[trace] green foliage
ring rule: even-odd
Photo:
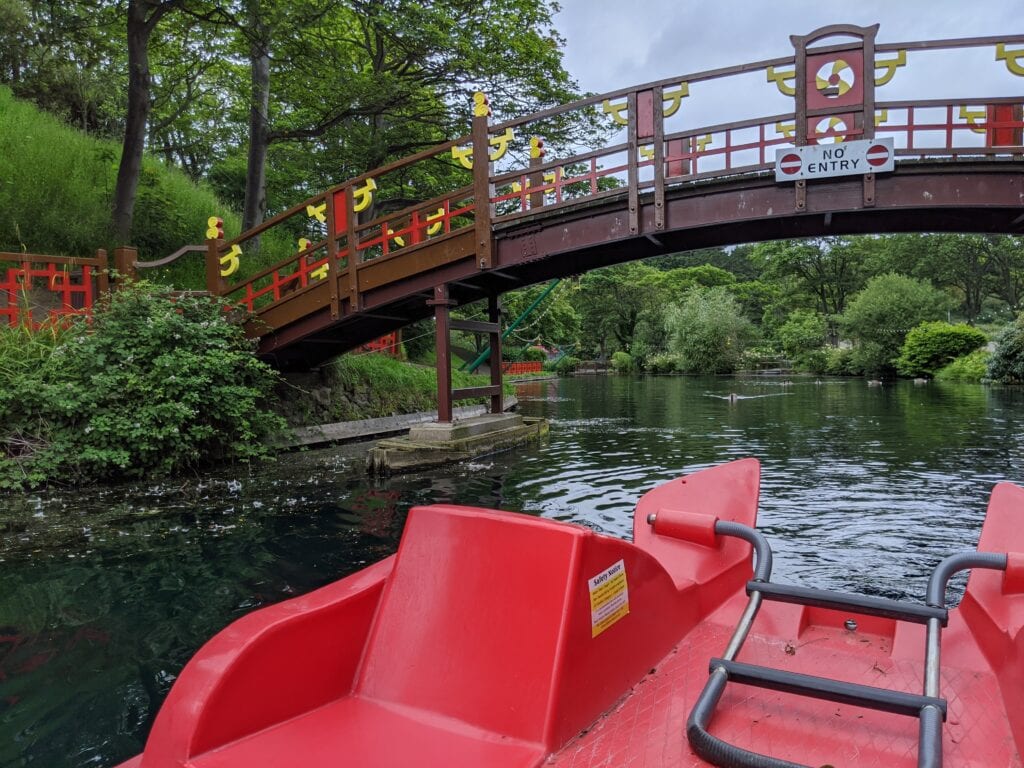
[[[581,362],[580,358],[568,355],[565,355],[557,361],[554,367],[554,371],[560,375],[567,375],[575,370],[579,366]]]
[[[825,320],[819,313],[809,310],[795,310],[777,330],[777,335],[784,351],[787,356],[795,361],[799,362],[810,353],[818,350],[823,346],[827,329]]]
[[[995,381],[1006,383],[1019,383],[1024,382],[1024,314],[1020,314],[1014,323],[1006,327],[996,340],[996,346],[988,363],[988,377]]]
[[[947,322],[936,321],[922,324],[914,328],[908,333],[900,355],[896,362],[899,373],[905,376],[932,376],[936,370],[984,345],[987,339],[984,333],[966,324],[951,324]]]
[[[89,137],[13,98],[8,88],[0,86],[0,168],[4,168],[4,183],[0,183],[0,251],[90,256],[99,248],[113,249],[110,214],[120,148],[115,143]],[[207,188],[193,184],[184,174],[148,157],[144,164],[137,205],[135,235],[142,261],[165,257],[186,243],[202,243],[209,215],[222,215],[228,233],[238,233],[239,219],[222,205]],[[202,287],[202,256],[190,257],[194,276],[189,287]]]
[[[527,347],[523,353],[523,360],[529,362],[545,362],[547,359],[547,353],[543,348],[537,347]]]
[[[857,364],[854,358],[854,350],[848,349],[830,347],[826,349],[825,354],[824,366],[822,372],[829,375],[842,376],[851,376],[860,375],[864,372]]]
[[[895,361],[910,330],[921,323],[941,317],[951,305],[950,298],[927,282],[897,274],[887,274],[873,277],[861,292],[854,297],[840,319],[842,326],[857,343],[853,356],[855,366],[872,376],[891,375],[895,369]]]
[[[990,354],[987,350],[979,349],[957,358],[935,372],[935,379],[939,381],[955,381],[979,383],[987,377]]]
[[[677,358],[670,354],[658,354],[647,359],[646,364],[646,370],[651,373],[658,374],[671,373],[677,371],[679,367],[679,362]]]
[[[115,294],[106,307],[96,313],[91,329],[81,324],[61,332],[45,332],[32,336],[28,351],[11,351],[25,344],[25,331],[4,329],[0,379],[0,487],[14,488],[49,483],[79,483],[178,472],[212,460],[250,460],[268,455],[261,438],[283,428],[281,420],[264,409],[277,375],[252,355],[252,346],[239,326],[226,322],[222,306],[206,298],[182,297],[172,304],[165,289],[138,283]]]
[[[670,347],[678,357],[682,371],[695,373],[728,373],[736,370],[745,347],[756,338],[756,329],[743,315],[737,301],[723,288],[696,289],[690,291],[679,304],[668,311],[667,326],[670,336]]]
[[[632,372],[634,367],[633,358],[628,353],[621,351],[616,351],[611,358],[612,366],[617,373],[623,374]]]

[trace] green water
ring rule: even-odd
[[[902,383],[874,389],[856,381],[815,380],[583,377],[521,386],[521,411],[551,419],[551,435],[540,445],[450,469],[371,483],[362,472],[366,445],[282,456],[274,465],[165,482],[0,499],[0,766],[109,767],[140,751],[156,710],[186,660],[211,634],[246,612],[330,582],[394,551],[409,506],[434,501],[503,507],[581,524],[617,536],[628,537],[635,500],[648,488],[681,472],[748,455],[762,460],[761,526],[774,542],[778,580],[899,597],[921,597],[928,571],[945,552],[974,547],[991,485],[1003,479],[1024,483],[1024,391]]]

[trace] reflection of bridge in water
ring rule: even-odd
[[[441,419],[451,412],[449,330],[490,333],[494,360],[498,355],[498,296],[507,290],[620,262],[684,250],[761,240],[834,234],[916,231],[1020,232],[1024,227],[1023,95],[998,98],[982,92],[970,98],[879,100],[875,94],[890,82],[923,71],[931,86],[941,79],[933,52],[990,51],[993,69],[1013,87],[1024,74],[1024,35],[876,45],[876,27],[831,26],[793,40],[793,55],[631,87],[493,125],[484,96],[477,94],[471,135],[426,150],[343,183],[295,206],[234,239],[207,241],[207,287],[250,313],[248,331],[260,339],[260,354],[281,369],[304,369],[432,313],[436,318]],[[687,106],[713,84],[749,94],[749,76],[765,72],[763,85],[787,104],[781,113],[713,125],[695,126]],[[596,121],[618,130],[609,146],[545,157],[541,138],[559,128]],[[869,173],[806,179],[798,161],[803,152],[824,154],[829,143],[846,152],[860,146]],[[246,251],[254,238],[273,229],[307,233],[293,254],[253,274],[245,274]],[[449,320],[449,308],[487,298],[490,313],[487,322]],[[456,396],[492,396],[492,407],[500,406],[500,366],[491,364],[492,386],[456,392]],[[887,169],[890,152],[896,161],[892,172],[876,173],[873,168]],[[787,148],[783,164],[776,170],[776,151]]]

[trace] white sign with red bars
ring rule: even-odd
[[[777,149],[775,163],[775,177],[777,182],[795,181],[799,179],[814,179],[894,171],[895,161],[892,136],[876,139],[848,141],[838,143],[811,145]]]

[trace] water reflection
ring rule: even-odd
[[[366,445],[290,455],[252,475],[232,473],[180,481],[2,499],[0,557],[0,766],[109,766],[140,750],[156,708],[190,654],[217,629],[251,609],[315,588],[392,553],[411,505],[446,502],[500,507],[574,522],[624,538],[630,536],[632,507],[643,491],[682,472],[747,455],[763,460],[761,525],[776,545],[778,578],[814,586],[861,590],[894,597],[919,597],[929,570],[943,553],[974,545],[992,483],[1003,478],[1022,482],[1021,392],[1013,389],[903,384],[868,388],[863,381],[593,377],[530,383],[519,392],[523,412],[552,419],[551,436],[538,446],[452,468],[375,482],[362,472]]]

